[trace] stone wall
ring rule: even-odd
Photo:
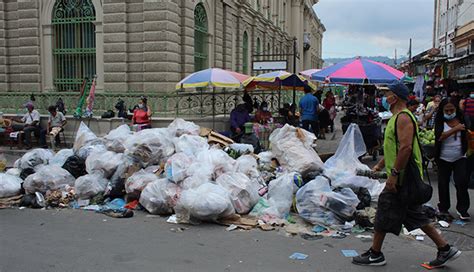
[[[116,93],[133,91],[149,93],[173,91],[176,83],[194,70],[194,7],[201,2],[206,10],[209,23],[208,54],[209,67],[221,67],[242,72],[243,57],[242,38],[246,31],[249,38],[249,69],[252,64],[252,56],[257,50],[257,39],[261,40],[261,49],[264,54],[284,54],[292,52],[294,35],[298,40],[298,50],[302,56],[297,65],[298,71],[322,64],[317,62],[321,56],[321,46],[313,45],[310,51],[303,52],[303,31],[317,32],[313,34],[316,44],[321,41],[324,28],[312,12],[311,5],[318,1],[286,0],[262,0],[262,8],[260,12],[255,9],[256,2],[244,0],[152,0],[140,1],[93,0],[96,12],[97,70],[97,90]],[[0,92],[15,91],[53,91],[52,39],[51,14],[55,0],[6,0],[0,2]],[[290,56],[289,61],[289,71],[293,67]],[[306,30],[303,21],[308,21],[309,26]],[[266,16],[268,9],[271,9],[271,17]],[[285,57],[273,57],[269,59],[287,58]],[[281,14],[284,10],[285,17]]]

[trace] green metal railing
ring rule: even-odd
[[[115,106],[119,99],[123,100],[127,108],[132,108],[138,103],[140,96],[147,96],[149,106],[152,109],[154,117],[205,117],[214,115],[221,116],[228,116],[237,104],[242,103],[242,91],[238,90],[226,91],[218,90],[214,93],[208,90],[202,91],[182,91],[156,94],[142,93],[131,91],[124,93],[115,93],[103,92],[95,94],[94,116],[99,116],[104,112],[108,110],[112,110],[117,113]],[[79,101],[79,92],[52,92],[50,93],[34,93],[35,100],[34,102],[36,109],[43,114],[47,114],[47,106],[54,105],[60,96],[66,107],[67,115],[72,115]],[[22,114],[26,111],[23,105],[31,99],[31,93],[25,92],[7,92],[5,93],[0,93],[0,111],[5,113]],[[269,110],[276,114],[284,103],[291,103],[292,99],[292,91],[273,92],[267,91],[251,91],[249,93],[254,101],[260,102],[265,101],[269,104]],[[298,102],[303,93],[297,92]],[[213,112],[212,103],[215,103],[215,112]]]

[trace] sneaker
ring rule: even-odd
[[[385,258],[383,254],[383,253],[376,254],[371,250],[373,249],[369,249],[368,251],[358,256],[353,258],[352,263],[357,265],[370,266],[382,266],[386,264]]]
[[[442,220],[448,222],[452,222],[454,219],[454,217],[447,211],[440,211],[437,215],[438,220]]]
[[[469,213],[467,212],[457,212],[457,213],[459,216],[461,220],[466,220],[466,221],[471,219]]]
[[[428,263],[430,266],[435,268],[442,267],[446,262],[455,260],[456,259],[460,256],[462,252],[456,248],[451,246],[449,250],[447,251],[438,251],[436,259]]]

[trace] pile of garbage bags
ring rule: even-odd
[[[217,221],[247,214],[266,222],[278,219],[284,220],[293,212],[297,212],[306,222],[339,228],[356,217],[357,211],[370,207],[384,187],[379,181],[357,175],[357,169],[368,170],[358,159],[366,150],[360,131],[356,125],[350,126],[343,138],[335,155],[324,164],[314,148],[316,137],[307,131],[287,125],[274,131],[270,136],[271,150],[256,154],[244,144],[234,144],[225,148],[238,150],[239,157],[235,159],[228,154],[221,145],[210,145],[205,137],[200,137],[200,126],[182,119],[176,119],[167,128],[156,128],[133,132],[125,125],[120,126],[103,137],[97,137],[83,122],[78,129],[73,148],[61,150],[55,154],[50,150],[34,149],[15,162],[14,167],[4,174],[0,174],[0,197],[8,197],[22,193],[47,207],[51,198],[57,203],[87,210],[122,212],[128,209],[143,209],[152,214],[163,215],[176,215],[177,222],[184,223],[206,221]]]

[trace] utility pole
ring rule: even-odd
[[[409,41],[409,52],[408,50],[409,58],[410,63],[412,60],[412,38],[410,38]]]
[[[296,70],[297,50],[297,39],[295,36],[293,39],[293,74],[296,75]],[[296,105],[296,86],[295,88],[296,82],[296,77],[294,78],[293,89],[293,105]]]

